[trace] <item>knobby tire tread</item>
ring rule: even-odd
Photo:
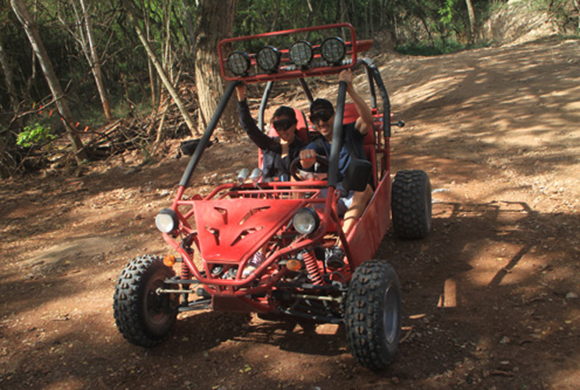
[[[364,263],[356,270],[350,283],[347,298],[345,321],[348,344],[352,355],[358,363],[372,370],[377,371],[386,368],[395,356],[400,337],[400,310],[401,306],[399,281],[394,270],[386,261],[371,260]],[[394,289],[397,299],[397,319],[396,332],[393,342],[389,343],[384,334],[383,316],[384,312],[384,293],[389,287]]]
[[[114,302],[113,306],[116,325],[119,330],[125,339],[133,344],[145,347],[153,347],[161,343],[166,337],[168,333],[161,335],[156,335],[149,331],[146,326],[142,317],[140,300],[143,299],[144,288],[149,278],[153,277],[162,268],[168,278],[175,275],[174,271],[164,266],[161,259],[157,256],[145,255],[133,259],[125,268],[122,272],[117,284],[114,295]],[[170,319],[171,327],[176,318]]]
[[[392,198],[391,202],[393,227],[397,236],[403,239],[421,239],[426,237],[430,231],[431,227],[431,187],[429,179],[426,173],[420,170],[404,170],[397,173],[392,185]]]

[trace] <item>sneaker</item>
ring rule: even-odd
[[[257,251],[254,255],[248,262],[242,274],[244,278],[246,277],[256,270],[261,263],[266,259],[264,255],[261,251]]]
[[[325,255],[325,264],[327,268],[334,269],[339,269],[345,266],[344,257],[345,255],[343,250],[340,247],[336,246],[331,248],[326,248]]]

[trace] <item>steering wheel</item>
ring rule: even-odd
[[[314,173],[324,173],[328,172],[329,162],[326,158],[316,154],[316,162],[314,165],[315,169]],[[289,172],[292,177],[297,181],[303,181],[308,179],[301,176],[297,174],[299,169],[298,167],[300,164],[300,157],[296,157],[291,163],[289,167]],[[316,163],[320,163],[318,164],[323,167],[319,172],[316,168],[317,167]]]

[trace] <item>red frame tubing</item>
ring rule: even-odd
[[[180,254],[183,260],[182,267],[187,277],[197,279],[212,296],[214,306],[218,309],[246,311],[251,308],[260,311],[269,311],[273,309],[268,299],[262,298],[249,299],[247,295],[258,294],[272,290],[276,284],[289,271],[284,267],[273,267],[279,258],[306,249],[317,243],[329,244],[325,238],[329,232],[338,235],[350,264],[340,272],[343,276],[340,280],[350,280],[354,269],[372,257],[390,225],[390,197],[391,193],[390,164],[390,114],[390,103],[380,76],[367,72],[379,72],[374,65],[364,59],[357,62],[357,54],[370,48],[372,41],[356,41],[354,29],[348,22],[329,25],[266,33],[243,37],[225,39],[218,44],[221,71],[224,78],[231,81],[220,105],[223,108],[232,95],[235,86],[241,82],[250,83],[303,78],[311,76],[331,75],[364,62],[370,83],[376,82],[385,103],[383,115],[373,112],[376,123],[373,146],[375,151],[376,189],[365,211],[347,238],[343,232],[337,212],[338,194],[330,172],[328,182],[312,181],[293,182],[290,190],[287,182],[260,183],[259,189],[250,184],[239,185],[231,183],[218,186],[207,196],[196,195],[187,200],[182,199],[190,178],[205,148],[205,143],[196,150],[182,178],[171,208],[176,212],[180,222],[179,230],[163,236],[165,241]],[[287,57],[278,72],[253,74],[241,77],[228,77],[224,52],[237,42],[241,42],[332,29],[350,29],[351,37],[347,43],[346,59],[349,55],[352,62],[339,65],[289,70],[283,66],[291,63]],[[222,229],[219,240],[227,241],[237,233],[231,222],[240,226],[248,221],[249,217],[238,223],[234,220],[240,217],[225,200],[235,199],[241,209],[250,204],[257,208],[259,202],[243,201],[247,199],[261,199],[266,203],[277,202],[282,198],[293,199],[291,207],[284,209],[284,223],[288,223],[289,215],[300,207],[316,204],[324,205],[319,229],[309,237],[303,237],[286,246],[273,247],[265,260],[249,276],[244,276],[243,272],[252,255],[264,242],[264,237],[256,234],[256,243],[223,245],[207,257],[208,240],[207,233],[209,227]],[[315,284],[325,284],[318,260],[311,251],[304,254],[304,263]],[[334,129],[341,134],[345,103],[346,83],[340,82]],[[258,213],[251,218],[264,218],[263,222],[258,223],[253,219],[244,232],[248,232],[259,224],[270,235],[281,231],[281,225],[273,225]],[[238,267],[236,276],[226,279],[210,274],[215,263],[225,265],[225,269]],[[210,208],[217,205],[220,210],[227,210],[225,218],[232,218],[228,223],[215,222],[209,215]],[[222,112],[218,108],[202,139],[207,144]],[[315,192],[311,199],[286,197],[288,193],[299,193]],[[194,263],[194,249],[202,252],[203,264],[199,269]],[[326,198],[320,198],[316,192],[324,188],[328,185]],[[338,142],[330,158],[338,157]],[[184,245],[178,242],[178,235],[188,242]],[[247,53],[252,55],[252,65],[256,66],[255,54]],[[209,213],[200,219],[197,214]],[[209,206],[197,207],[207,201]],[[279,51],[288,53],[287,48]]]
[[[255,271],[243,279],[240,272],[235,279],[220,279],[209,277],[203,277],[199,269],[193,262],[193,251],[189,252],[175,240],[176,236],[164,233],[164,240],[181,255],[183,261],[196,279],[205,286],[209,293],[213,295],[238,296],[263,292],[270,289],[285,273],[285,269],[270,275],[266,281],[262,280],[258,286],[249,289],[245,288],[255,280],[257,275],[259,275],[274,263],[276,259],[289,253],[308,247],[322,239],[333,226],[339,226],[336,211],[336,200],[334,194],[334,188],[329,188],[327,198],[321,198],[296,200],[297,209],[307,204],[318,203],[325,203],[324,214],[318,232],[313,236],[279,250],[269,256]],[[186,200],[181,199],[182,192],[178,190],[178,196],[175,200],[173,205],[180,221],[186,221],[194,215],[194,203],[208,201],[219,195],[221,191],[228,189],[232,190],[236,186],[232,184],[227,184],[218,187],[210,194],[202,200],[198,199]],[[288,183],[275,182],[262,185],[264,190],[252,190],[253,195],[263,195],[277,191],[282,191],[281,187],[287,187]],[[292,187],[302,187],[306,189],[321,185],[321,182],[312,181],[294,182]],[[193,238],[199,251],[199,233],[193,230],[187,223],[186,234],[195,234]],[[231,263],[237,265],[242,269],[250,258],[246,253],[237,261]],[[188,206],[192,209],[183,215],[179,210],[179,206]],[[210,275],[210,271],[207,267],[208,261],[204,261],[204,268],[206,275]],[[342,230],[337,228],[339,234],[343,240]],[[240,189],[237,193],[244,194],[244,190]],[[245,289],[236,291],[233,290],[240,287]],[[237,194],[231,190],[228,194]],[[240,202],[245,198],[239,198]]]

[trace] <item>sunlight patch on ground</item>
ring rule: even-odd
[[[320,335],[334,335],[338,334],[339,330],[339,325],[335,324],[321,324],[316,327],[316,333]]]
[[[452,308],[457,306],[457,284],[454,278],[450,278],[445,281],[443,294],[440,295],[439,300],[437,306],[438,307]]]

